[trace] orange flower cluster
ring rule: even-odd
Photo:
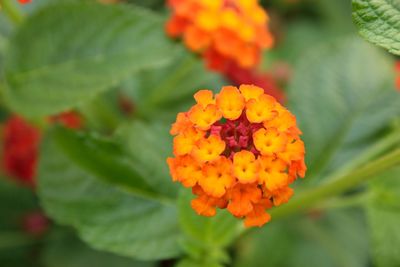
[[[208,216],[215,216],[217,207],[226,208],[230,213],[239,218],[245,218],[244,222],[247,227],[254,226],[261,226],[270,220],[270,216],[265,210],[274,206],[278,206],[288,201],[293,194],[293,190],[289,186],[298,176],[304,177],[306,169],[304,158],[305,153],[304,144],[299,136],[301,132],[297,127],[295,117],[272,97],[264,93],[264,89],[253,85],[241,85],[239,89],[233,86],[224,86],[219,94],[214,97],[213,93],[208,90],[201,90],[194,95],[197,104],[192,107],[188,112],[179,113],[176,121],[172,126],[170,133],[174,135],[173,148],[174,158],[167,159],[173,181],[179,181],[183,186],[192,188],[192,192],[197,196],[192,202],[192,207],[199,215]]]
[[[223,71],[229,64],[236,64],[243,68],[251,68],[257,65],[260,59],[261,50],[272,47],[273,39],[267,27],[268,17],[266,13],[256,0],[168,0],[168,4],[174,13],[166,25],[166,33],[173,38],[182,37],[187,47],[193,51],[202,55],[205,59],[209,68],[218,71]]]

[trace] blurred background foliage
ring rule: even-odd
[[[311,266],[326,267],[400,267],[400,232],[398,225],[400,218],[400,168],[393,169],[341,196],[319,203],[302,214],[274,219],[261,229],[252,229],[244,234],[240,222],[222,212],[213,219],[199,218],[189,207],[190,196],[171,182],[165,160],[171,153],[171,140],[168,130],[177,113],[191,106],[193,93],[201,88],[217,89],[228,83],[227,79],[205,69],[202,61],[179,44],[168,40],[163,31],[168,12],[162,0],[132,0],[122,5],[102,5],[89,1],[36,0],[22,7],[27,19],[21,26],[15,26],[0,12],[1,117],[3,121],[14,111],[25,116],[43,132],[36,186],[34,190],[4,176],[0,181],[0,266],[21,267],[152,266],[206,267],[221,266],[248,267],[274,266],[285,267]],[[296,194],[355,169],[400,144],[400,95],[395,89],[394,56],[362,39],[352,21],[351,1],[347,0],[264,0],[263,4],[271,17],[271,29],[276,39],[275,47],[264,53],[260,72],[267,72],[286,94],[287,105],[296,116],[306,144],[308,171],[307,177],[296,186]],[[77,111],[85,123],[80,131],[46,125],[47,117],[69,109]]]

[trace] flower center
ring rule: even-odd
[[[222,120],[217,122],[212,125],[206,135],[216,135],[220,137],[226,144],[226,148],[223,154],[227,157],[232,159],[234,154],[242,150],[249,150],[256,156],[260,154],[253,144],[253,133],[263,127],[262,123],[253,123],[249,122],[249,121],[243,112],[240,117],[235,120],[231,120],[227,119],[224,121]]]

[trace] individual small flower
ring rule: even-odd
[[[80,114],[74,111],[67,111],[51,117],[49,119],[51,123],[59,123],[68,128],[73,129],[79,129],[83,127],[83,119]]]
[[[293,194],[293,190],[289,186],[299,177],[304,177],[306,169],[304,158],[305,153],[304,144],[300,138],[301,131],[297,127],[296,118],[272,97],[264,93],[264,89],[253,85],[242,85],[238,88],[233,86],[224,86],[216,96],[209,90],[201,90],[194,95],[196,103],[189,111],[178,113],[176,121],[172,126],[170,133],[175,136],[173,142],[173,150],[174,156],[167,159],[173,181],[181,182],[184,187],[189,187],[196,196],[192,201],[191,206],[199,215],[208,216],[214,216],[219,208],[228,210],[233,216],[244,219],[245,227],[262,226],[271,219],[266,210],[287,202]]]
[[[35,184],[36,166],[38,158],[38,149],[40,142],[41,135],[39,130],[17,115],[14,115],[5,122],[3,130],[3,166],[5,173],[11,177],[16,179],[25,184],[32,186]]]
[[[223,71],[232,63],[236,64],[243,68],[250,69],[257,65],[260,60],[262,50],[272,47],[273,42],[273,38],[268,29],[267,24],[269,19],[267,14],[259,4],[257,0],[168,0],[167,4],[171,9],[172,15],[166,24],[166,31],[169,36],[175,38],[182,38],[187,47],[194,52],[203,56],[209,68],[218,71]]]

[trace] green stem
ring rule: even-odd
[[[361,155],[343,166],[337,171],[332,175],[326,178],[326,181],[330,181],[336,178],[346,174],[353,170],[364,163],[369,161],[387,151],[391,148],[395,147],[396,145],[400,143],[400,131],[397,130],[384,138],[364,151]]]
[[[24,18],[18,7],[18,6],[15,5],[15,1],[13,0],[0,0],[0,4],[1,8],[4,12],[10,19],[14,24],[21,24]]]
[[[374,195],[375,194],[368,190],[366,191],[349,196],[345,197],[338,197],[331,199],[328,200],[316,205],[315,208],[317,210],[325,210],[340,209],[359,206],[364,204],[370,200]]]
[[[326,184],[324,184],[314,189],[302,192],[299,196],[281,207],[271,210],[271,215],[275,220],[290,215],[297,214],[326,199],[344,192],[375,176],[380,173],[396,166],[400,165],[400,148],[390,153],[349,174],[343,175]]]

